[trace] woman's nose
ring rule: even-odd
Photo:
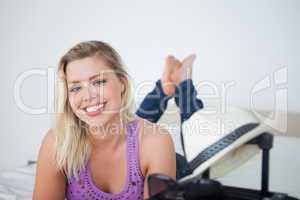
[[[96,99],[96,93],[89,87],[85,87],[83,91],[82,98],[83,96],[83,101],[90,101],[94,99],[95,97]]]

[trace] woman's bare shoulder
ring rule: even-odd
[[[33,194],[33,199],[64,199],[65,191],[65,181],[66,181],[63,171],[59,170],[56,164],[55,153],[55,143],[56,141],[54,132],[51,128],[45,135],[44,137],[39,151],[36,171],[36,175],[35,186]]]
[[[61,171],[57,168],[56,161],[56,157],[55,159],[56,152],[55,147],[56,149],[56,137],[54,132],[53,129],[49,129],[45,135],[41,144],[38,156],[38,165],[43,166],[41,167],[51,168],[51,170],[58,171],[56,172]]]
[[[55,144],[55,134],[53,129],[49,129],[46,133],[43,139],[42,146],[51,147],[49,146],[54,146]]]
[[[141,164],[144,176],[150,173],[162,173],[170,176],[171,177],[175,178],[175,167],[176,163],[175,158],[175,149],[173,141],[171,136],[167,130],[162,126],[148,121],[143,119],[139,119],[140,151],[141,159]]]
[[[150,157],[154,156],[159,153],[157,152],[175,152],[174,145],[172,138],[170,134],[165,128],[158,124],[153,123],[143,119],[139,119],[139,123],[138,123],[141,151],[141,153],[143,157]]]
[[[55,151],[56,137],[54,132],[53,129],[49,129],[45,135],[42,141],[42,143],[40,147],[39,153],[39,157],[37,158],[41,159],[41,157],[45,157],[51,160],[47,160],[53,162],[55,159]]]
[[[153,123],[141,118],[138,118],[138,126],[139,134],[142,139],[141,142],[150,142],[153,140],[170,140],[171,138],[170,134],[169,133],[166,128],[163,127],[163,126],[156,123]]]

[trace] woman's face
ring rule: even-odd
[[[125,88],[124,82],[122,82],[107,64],[102,59],[95,57],[88,57],[83,59],[77,60],[69,63],[66,68],[66,74],[69,102],[70,105],[73,111],[78,118],[86,123],[90,127],[102,127],[106,126],[108,122],[112,122],[120,116],[121,104],[121,95]]]

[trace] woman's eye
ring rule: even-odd
[[[95,84],[93,85],[99,86],[107,82],[105,79],[103,80],[97,80],[93,82]]]
[[[76,87],[72,87],[70,90],[70,92],[76,92],[80,90],[82,88],[79,86],[74,86]]]

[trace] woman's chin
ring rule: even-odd
[[[100,117],[102,118],[97,117],[99,118],[92,117],[88,117],[84,120],[87,125],[92,128],[92,127],[96,127],[100,128],[103,127],[107,127],[110,123],[113,127],[114,125],[114,120],[115,122],[118,116],[119,116],[118,112],[117,114],[112,114],[104,116]]]

